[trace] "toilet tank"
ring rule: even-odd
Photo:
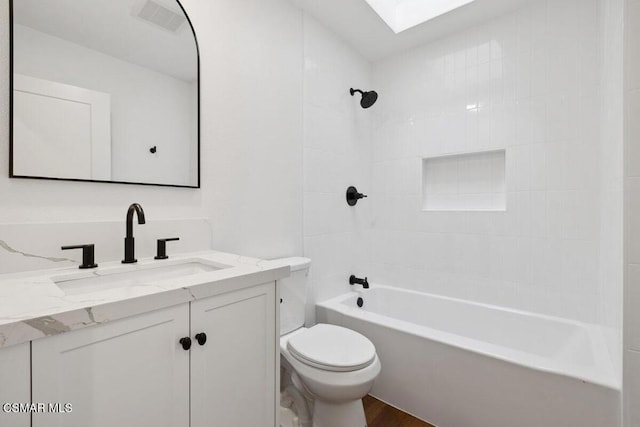
[[[291,270],[290,276],[279,280],[278,283],[281,301],[280,306],[280,336],[304,326],[305,320],[305,305],[307,298],[307,284],[311,259],[300,257],[292,257],[290,258],[283,258],[269,261],[269,264],[275,266],[289,266]]]

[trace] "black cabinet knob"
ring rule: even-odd
[[[180,339],[179,342],[182,346],[182,347],[185,351],[190,349],[192,343],[190,338],[188,337],[184,337]]]
[[[205,344],[207,340],[207,337],[205,333],[203,332],[202,332],[195,335],[195,338],[199,344],[201,346]]]

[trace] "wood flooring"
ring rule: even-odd
[[[368,427],[435,427],[385,403],[367,394],[363,399],[363,403]]]

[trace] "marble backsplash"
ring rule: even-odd
[[[97,263],[121,260],[124,253],[125,222],[123,217],[122,221],[104,221],[73,223],[30,223],[0,224],[0,274],[52,268],[74,266],[81,262],[82,250],[73,250],[61,251],[60,246],[95,243],[95,258]],[[139,226],[134,219],[134,233],[137,259],[154,256],[156,252],[156,240],[160,238],[179,237],[179,241],[166,243],[168,255],[212,249],[210,222],[206,219],[151,220],[147,217],[147,223]]]

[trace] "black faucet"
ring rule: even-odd
[[[350,285],[358,284],[362,285],[364,289],[368,289],[369,285],[367,277],[363,278],[365,279],[358,278],[354,275],[350,275],[349,281]]]
[[[137,203],[132,203],[128,209],[126,219],[126,236],[124,240],[125,250],[124,258],[121,263],[136,263],[138,259],[135,259],[135,247],[133,233],[133,219],[134,211],[137,215],[139,225],[140,224],[145,224],[145,218],[143,208]]]

